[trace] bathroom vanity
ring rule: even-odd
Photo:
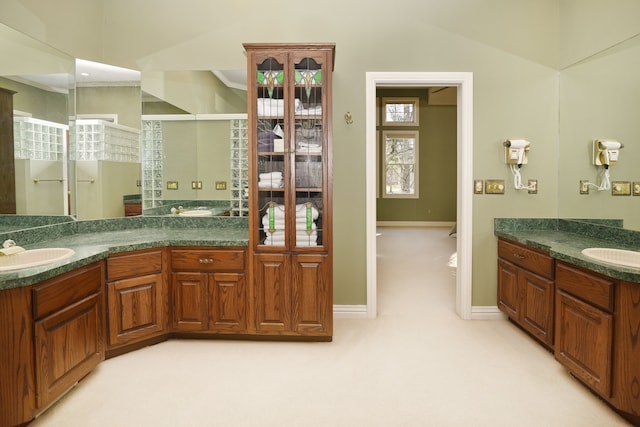
[[[276,339],[330,341],[332,336],[286,325],[287,332],[261,330],[257,319],[261,319],[266,308],[260,305],[264,298],[255,298],[261,291],[261,282],[249,280],[247,219],[237,217],[178,218],[170,217],[134,217],[94,221],[75,221],[8,233],[24,247],[68,247],[76,253],[66,260],[48,265],[0,273],[0,323],[6,326],[0,329],[0,396],[0,426],[14,426],[28,422],[48,407],[105,359],[172,338],[189,338]],[[295,319],[292,296],[286,296],[287,305],[281,306],[284,318]]]
[[[620,247],[624,239],[609,240],[591,226],[583,226],[591,229],[585,235],[571,225],[565,226],[557,223],[549,228],[505,229],[497,221],[496,232],[498,239],[498,306],[511,320],[552,352],[555,358],[575,377],[637,426],[640,419],[640,270],[596,262],[582,255],[581,250],[588,247]],[[612,227],[606,227],[601,230],[606,233]]]

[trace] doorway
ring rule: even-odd
[[[457,207],[456,218],[457,230],[456,313],[463,319],[471,319],[472,311],[472,232],[473,156],[473,98],[472,93],[473,77],[472,73],[390,72],[367,72],[366,77],[366,202],[367,318],[377,317],[376,237],[376,92],[378,87],[411,87],[452,86],[457,88]]]

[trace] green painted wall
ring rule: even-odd
[[[242,42],[290,42],[331,41],[337,43],[333,93],[334,129],[334,299],[337,304],[364,304],[366,300],[365,172],[366,168],[365,75],[371,71],[454,71],[473,72],[473,174],[475,179],[503,179],[508,183],[504,196],[473,195],[473,305],[496,305],[496,239],[493,233],[493,217],[554,217],[558,214],[559,170],[562,161],[559,116],[561,71],[567,65],[640,32],[640,3],[618,0],[607,2],[586,2],[582,0],[416,0],[394,10],[392,23],[402,23],[402,31],[386,31],[389,27],[388,1],[376,0],[367,3],[330,0],[323,2],[310,26],[310,11],[291,0],[285,0],[272,9],[257,0],[230,2],[193,1],[188,6],[171,0],[66,0],[55,4],[42,0],[34,0],[26,3],[9,3],[0,7],[0,20],[74,56],[145,71],[176,70],[244,69],[246,65]],[[503,163],[502,142],[507,138],[528,138],[532,143],[529,162],[522,170],[523,179],[538,178],[539,192],[535,196],[513,189],[511,173]],[[355,122],[347,125],[342,118],[345,112],[351,112]]]
[[[419,150],[419,198],[383,198],[384,188],[384,146],[382,135],[383,130],[414,130],[417,128],[402,126],[377,126],[379,140],[378,153],[378,180],[379,196],[377,200],[377,221],[456,221],[456,205],[457,183],[456,175],[457,113],[456,106],[427,105],[429,101],[426,88],[408,90],[390,89],[378,89],[377,97],[419,97]]]
[[[20,83],[6,78],[0,77],[0,87],[16,91],[13,97],[13,102],[14,110],[31,113],[33,118],[40,119],[67,125],[68,121],[67,99],[69,95],[38,88]]]
[[[130,127],[136,129],[141,129],[141,94],[139,86],[113,86],[107,87],[98,86],[94,87],[78,87],[76,90],[76,114],[118,114],[118,124]]]

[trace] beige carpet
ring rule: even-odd
[[[178,340],[162,343],[106,361],[57,404],[33,423],[31,427],[233,426],[509,426],[608,427],[629,425],[565,372],[552,355],[507,321],[462,321],[454,312],[455,279],[447,263],[456,246],[447,229],[405,229],[383,228],[378,238],[379,317],[374,320],[336,319],[333,343],[240,342],[234,341]]]

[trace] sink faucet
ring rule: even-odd
[[[172,207],[170,211],[173,214],[177,214],[175,215],[182,213],[184,209],[183,206],[178,206],[178,208]]]
[[[15,241],[11,239],[8,239],[4,241],[2,245],[3,248],[7,248],[12,247],[16,245]]]

